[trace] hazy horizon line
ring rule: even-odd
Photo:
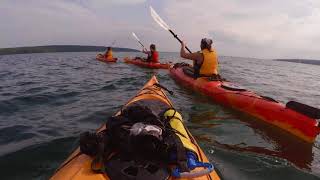
[[[53,46],[84,46],[101,47],[108,47],[110,46],[100,45],[85,45],[67,44],[53,44],[51,45],[42,45],[26,46],[22,46],[10,47],[0,48],[0,50],[3,49],[7,49],[24,48],[40,47]],[[225,57],[235,57],[242,58],[259,59],[268,59],[272,60],[283,59],[292,59],[309,60],[319,60],[319,59],[301,58],[293,57],[295,58],[262,58],[252,57],[246,56],[248,57],[240,56],[230,55],[226,55],[222,54],[224,55],[220,55],[218,56]],[[117,48],[123,48],[130,49],[138,51],[142,51],[141,50],[134,48],[126,47],[116,46],[112,46],[110,47]],[[179,51],[158,51],[161,53],[179,53]],[[87,52],[91,52],[93,51],[89,51]],[[82,51],[85,52],[87,51]],[[54,53],[56,52],[51,52]]]

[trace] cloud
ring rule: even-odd
[[[138,29],[143,32],[149,28],[142,27],[130,20],[135,17],[120,16],[119,9],[115,11],[112,3],[104,7],[100,6],[98,9],[98,0],[87,2],[58,0],[52,1],[41,1],[37,0],[21,1],[5,1],[0,2],[0,29],[0,47],[31,46],[36,45],[61,44],[106,45],[116,39],[122,39],[123,42],[119,41],[118,44],[126,45],[134,42],[125,43],[124,41],[128,42],[128,29],[134,30]],[[127,4],[137,3],[143,1],[137,1],[129,2],[128,0]],[[123,12],[130,12],[128,9]],[[124,0],[120,3],[126,3]]]
[[[267,58],[283,58],[287,57],[320,58],[319,34],[320,26],[320,0],[284,0],[280,1],[276,0],[265,1],[261,0],[231,0],[227,1],[221,0],[174,0],[90,0],[58,0],[52,1],[30,0],[26,1],[20,0],[1,0],[0,5],[0,48],[5,47],[58,44],[107,45],[117,39],[117,45],[135,48],[140,48],[131,36],[131,31],[136,32],[145,44],[156,43],[161,51],[179,51],[179,44],[170,34],[159,27],[150,16],[148,6],[152,5],[163,18],[182,39],[186,40],[191,49],[195,51],[199,49],[200,39],[204,37],[212,37],[219,54],[228,55]]]
[[[101,0],[93,0],[98,3],[109,2],[116,4],[136,4],[143,3],[147,0],[107,0],[109,1]]]
[[[319,10],[320,6],[317,0],[302,1],[296,0],[286,0],[280,1],[274,0],[266,1],[258,0],[254,1],[248,0],[235,0],[231,1],[217,0],[202,0],[201,2],[193,0],[187,1],[174,1],[167,5],[165,15],[174,26],[173,28],[182,33],[187,39],[192,47],[198,47],[199,41],[203,36],[211,36],[215,41],[216,45],[222,45],[221,47],[217,46],[218,50],[224,54],[231,55],[265,57],[299,57],[317,54],[320,50],[315,39],[319,38],[320,23],[319,22],[320,14]]]

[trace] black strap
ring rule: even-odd
[[[91,165],[91,170],[96,173],[105,173],[104,162],[103,157],[101,156],[97,156],[92,160]]]
[[[160,88],[165,90],[171,94],[172,95],[175,93],[164,86],[158,83],[155,83],[154,85]]]
[[[200,65],[196,62],[198,61],[194,61],[193,65],[194,71],[194,79],[197,79],[200,75],[200,69],[202,65],[203,64]]]
[[[93,159],[91,163],[91,170],[95,172],[96,173],[102,173],[106,174],[106,168],[105,163],[113,157],[117,153],[112,145],[111,138],[113,137],[110,135],[110,131],[107,131],[107,132],[103,134],[103,140],[99,142],[97,150],[97,154]]]
[[[202,57],[202,61],[199,65],[197,61],[193,61],[194,75],[194,79],[198,79],[196,78],[200,77],[200,70],[204,62],[204,56],[201,52]]]
[[[175,143],[176,147],[176,158],[177,156],[176,162],[178,167],[180,168],[181,172],[188,172],[190,171],[187,165],[187,160],[186,151],[185,147],[184,147],[182,142],[178,136],[174,132],[173,137],[173,139]]]
[[[266,100],[277,103],[280,103],[278,101],[270,97],[266,96],[260,96]]]
[[[179,168],[180,168],[181,172],[188,172],[190,171],[187,165],[187,161],[186,150],[181,140],[177,134],[179,134],[184,137],[186,137],[178,131],[174,129],[170,126],[170,120],[173,118],[179,119],[174,116],[177,112],[174,108],[170,108],[165,111],[166,112],[169,110],[174,110],[174,114],[172,116],[168,116],[167,119],[166,118],[169,127],[168,127],[171,131],[171,135],[173,143],[174,142],[176,150],[176,158],[177,156],[176,163]],[[181,120],[181,119],[178,120],[182,121]]]
[[[161,114],[161,120],[164,121],[166,129],[167,130],[175,133],[180,135],[185,138],[189,138],[187,137],[179,131],[171,127],[170,122],[172,118],[173,118],[177,119],[183,123],[182,120],[182,119],[175,117],[175,115],[177,112],[177,110],[173,108],[169,108],[167,109],[163,112]],[[165,113],[169,110],[173,110],[174,112],[174,114],[172,116],[164,117],[164,113]]]
[[[95,172],[96,173],[104,173],[104,156],[105,146],[105,142],[99,142],[98,147],[96,158],[95,156],[91,163],[91,170]]]

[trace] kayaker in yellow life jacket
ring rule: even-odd
[[[186,59],[193,60],[194,67],[194,72],[195,78],[200,77],[208,77],[219,76],[218,73],[218,57],[217,53],[212,47],[212,40],[207,38],[205,38],[201,40],[201,42],[200,46],[201,50],[200,52],[192,53],[186,53],[185,48],[185,42],[181,42],[181,48],[180,55],[181,57]]]
[[[105,55],[104,55],[107,60],[112,60],[113,59],[113,55],[111,47],[108,47],[106,52]]]
[[[156,50],[156,46],[153,44],[151,44],[150,47],[150,51],[147,51],[147,49],[143,49],[143,51],[142,52],[148,55],[147,59],[146,60],[147,62],[154,63],[159,63],[159,54]]]

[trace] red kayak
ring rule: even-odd
[[[143,59],[131,59],[127,57],[125,59],[124,57],[124,62],[129,64],[133,64],[141,67],[155,69],[169,69],[170,65],[169,63],[151,63],[143,61],[141,60]]]
[[[117,58],[114,58],[110,60],[111,59],[106,59],[102,54],[98,54],[96,57],[97,60],[104,62],[116,62],[117,60]]]
[[[206,77],[203,77],[195,79],[185,74],[184,70],[186,71],[187,66],[179,64],[177,64],[169,69],[171,76],[178,82],[187,87],[191,87],[195,90],[209,97],[216,102],[222,105],[250,115],[283,129],[307,142],[313,142],[319,133],[319,124],[316,119],[320,119],[320,110],[313,107],[292,101],[289,102],[285,105],[270,98],[258,95],[253,92],[240,87],[232,83],[222,80],[210,80]]]

